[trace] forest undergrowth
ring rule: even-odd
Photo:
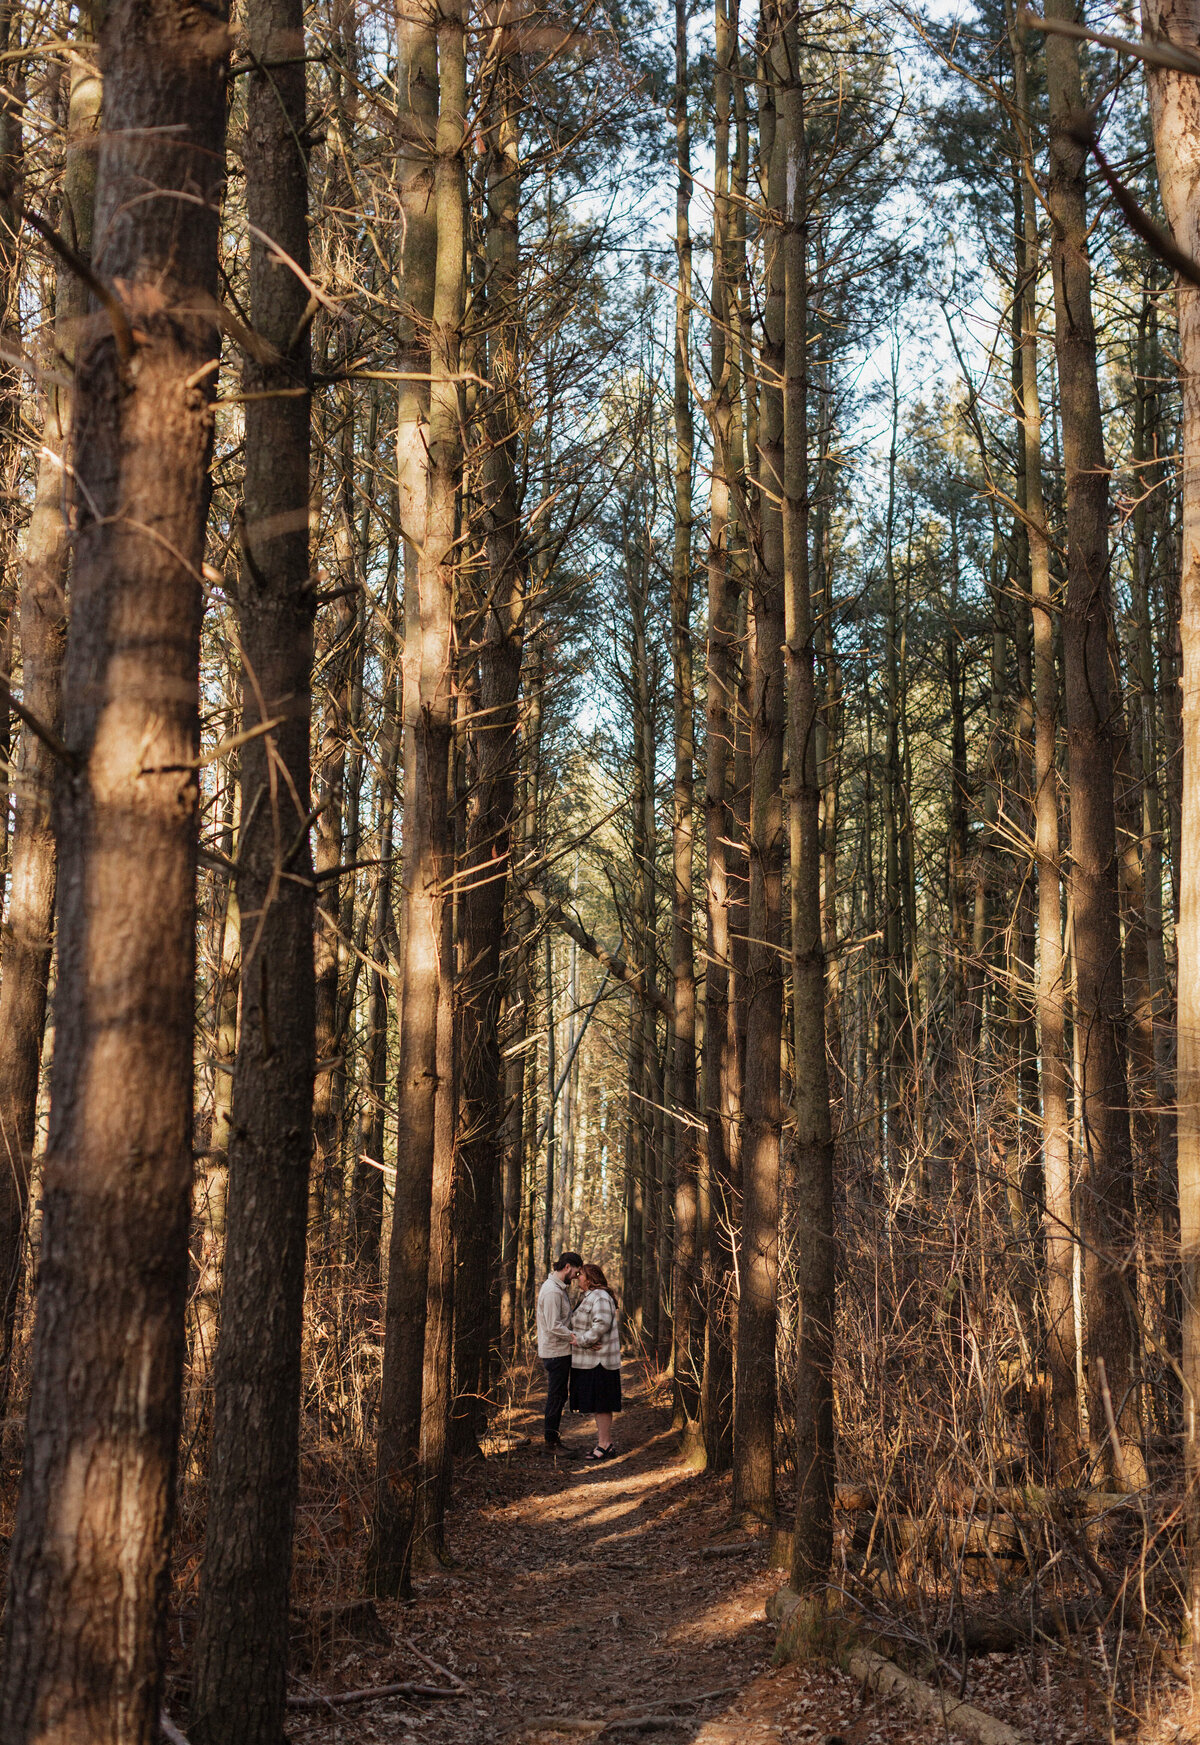
[[[447,1563],[425,1562],[409,1604],[363,1599],[369,1461],[333,1432],[334,1421],[315,1389],[310,1395],[296,1546],[287,1728],[294,1745],[333,1745],[333,1741],[462,1745],[466,1741],[652,1737],[704,1745],[790,1744],[917,1745],[932,1738],[930,1725],[824,1658],[778,1666],[766,1604],[783,1579],[779,1535],[732,1522],[728,1476],[697,1471],[681,1459],[671,1425],[669,1377],[649,1363],[627,1365],[627,1410],[616,1423],[621,1459],[599,1472],[542,1452],[540,1366],[522,1362],[504,1377],[504,1396],[482,1455],[462,1462],[447,1524]],[[1091,1745],[1125,1736],[1156,1745],[1194,1737],[1186,1690],[1158,1679],[1152,1696],[1135,1626],[1095,1607],[1090,1625],[1078,1628],[1088,1586],[1061,1543],[1049,1557],[1050,1525],[1038,1549],[1041,1575],[1055,1563],[1054,1593],[1076,1596],[1076,1627],[1057,1640],[1043,1603],[1041,1628],[1016,1641],[1004,1633],[1029,1602],[1031,1581],[1004,1536],[1021,1517],[974,1499],[978,1543],[945,1553],[965,1503],[948,1481],[928,1497],[915,1535],[893,1472],[888,1510],[872,1536],[864,1484],[840,1485],[835,1580],[857,1638],[1014,1728],[1033,1745]],[[200,1486],[184,1482],[170,1627],[169,1711],[186,1715],[195,1582],[202,1540]],[[1138,1551],[1126,1507],[1081,1528],[1079,1559],[1118,1583]],[[567,1443],[586,1453],[591,1421],[567,1420]],[[399,1685],[418,1687],[409,1693],[345,1701],[346,1695]],[[786,1471],[778,1498],[783,1517],[791,1501]],[[875,1543],[864,1560],[864,1531]]]
[[[300,1745],[339,1738],[394,1741],[656,1735],[717,1745],[737,1739],[919,1741],[930,1727],[838,1667],[848,1642],[866,1644],[948,1695],[1008,1721],[1028,1742],[1167,1741],[1198,1736],[1171,1626],[1180,1606],[1182,1524],[1174,1396],[1151,1333],[1141,1379],[1150,1483],[1135,1491],[1104,1490],[1085,1466],[1073,1487],[1050,1482],[1043,1378],[1030,1354],[1038,1349],[1036,1273],[1010,1181],[1020,1167],[1022,1134],[985,1126],[976,1152],[947,1123],[945,1145],[881,1192],[878,1173],[847,1159],[838,1211],[837,1513],[830,1595],[837,1627],[808,1662],[772,1668],[775,1636],[765,1613],[791,1562],[787,1531],[733,1517],[729,1474],[698,1471],[684,1461],[671,1422],[672,1377],[650,1359],[625,1366],[630,1408],[616,1424],[622,1459],[601,1474],[542,1452],[540,1365],[527,1358],[493,1372],[482,1451],[458,1460],[446,1524],[446,1560],[416,1556],[415,1599],[408,1604],[365,1598],[381,1344],[380,1299],[329,1266],[311,1276],[289,1672],[289,1736]],[[204,1527],[212,1373],[195,1363],[189,1376],[171,1621],[169,1703],[185,1716]],[[789,1342],[780,1339],[777,1520],[793,1518]],[[793,1328],[794,1236],[785,1186],[779,1324]],[[1149,1245],[1140,1280],[1146,1305],[1166,1298]],[[411,1692],[341,1703],[339,1697],[401,1684]],[[569,1441],[586,1453],[591,1421],[570,1420]]]
[[[729,1474],[698,1471],[684,1460],[671,1422],[672,1376],[649,1358],[625,1366],[630,1408],[616,1424],[622,1459],[600,1474],[541,1450],[541,1366],[528,1357],[493,1371],[481,1451],[457,1460],[446,1522],[446,1560],[416,1555],[415,1599],[408,1605],[365,1597],[382,1333],[379,1297],[329,1266],[311,1276],[291,1624],[289,1734],[298,1745],[336,1739],[458,1741],[652,1735],[710,1745],[754,1739],[918,1742],[930,1726],[841,1669],[847,1643],[865,1644],[949,1696],[1003,1719],[1033,1745],[1081,1745],[1134,1737],[1151,1745],[1200,1736],[1172,1625],[1181,1608],[1182,1532],[1176,1401],[1150,1309],[1167,1300],[1169,1280],[1149,1241],[1140,1257],[1141,1401],[1150,1482],[1142,1489],[1110,1490],[1083,1464],[1073,1486],[1054,1482],[1049,1459],[1033,1241],[1014,1192],[1029,1135],[998,1116],[965,1145],[954,1121],[931,1122],[943,1143],[912,1155],[890,1184],[847,1146],[838,1208],[837,1509],[830,1601],[837,1623],[807,1662],[773,1668],[776,1639],[765,1613],[791,1562],[788,1532],[734,1517]],[[204,1535],[205,1459],[213,1378],[202,1364],[190,1373],[172,1614],[170,1702],[184,1715]],[[792,1399],[795,1241],[785,1180],[780,1275],[777,1521],[793,1517]],[[401,1684],[413,1692],[339,1704],[339,1696]],[[591,1423],[569,1419],[568,1440],[586,1454]]]

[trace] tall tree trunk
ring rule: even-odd
[[[514,1352],[522,1345],[527,1322],[519,1291],[519,1254],[523,1216],[527,1226],[533,1215],[535,1194],[526,1194],[526,1177],[530,1163],[537,1165],[525,1135],[537,1136],[536,1047],[529,1044],[537,1029],[535,914],[532,905],[522,896],[517,907],[514,1025],[509,1041],[507,1094],[509,1101],[509,1133],[505,1162],[505,1209],[513,1214],[512,1256],[502,1255],[502,1280],[506,1286],[511,1276],[512,1302],[510,1350]],[[520,864],[523,877],[536,858],[538,821],[538,764],[540,737],[542,662],[537,615],[533,615],[524,640],[524,687],[520,717],[521,747]],[[527,1081],[534,1095],[526,1096]]]
[[[1177,1027],[1176,1132],[1182,1293],[1182,1364],[1184,1393],[1185,1518],[1188,1550],[1187,1621],[1193,1658],[1200,1652],[1200,1433],[1194,1401],[1200,1393],[1200,296],[1195,287],[1176,281],[1183,408],[1183,467],[1181,602],[1183,761],[1182,825],[1176,840],[1180,866],[1180,910],[1177,928]],[[1148,68],[1152,121],[1164,209],[1179,246],[1194,259],[1200,251],[1200,122],[1195,81],[1189,74]],[[1200,23],[1181,0],[1143,0],[1143,27],[1148,37],[1167,40],[1194,55],[1200,47]]]
[[[644,1321],[643,1297],[645,1218],[643,1170],[644,1164],[644,1138],[641,1107],[643,1018],[637,993],[632,992],[629,1005],[629,1036],[627,1052],[626,1097],[627,1111],[624,1144],[624,1177],[625,1211],[623,1249],[625,1260],[623,1308],[635,1342],[640,1346]]]
[[[510,0],[501,0],[492,13],[495,64],[488,132],[487,282],[491,400],[485,412],[487,435],[482,506],[486,555],[485,598],[471,620],[469,642],[477,670],[475,777],[469,798],[461,905],[465,970],[461,994],[461,1097],[458,1120],[458,1164],[462,1197],[456,1295],[458,1369],[456,1407],[472,1440],[484,1430],[489,1386],[489,1299],[495,1261],[492,1234],[504,1153],[503,1067],[500,1050],[501,964],[518,759],[517,733],[527,568],[515,468],[520,429],[519,266],[520,170],[516,70],[508,50]]]
[[[884,562],[886,575],[885,650],[886,735],[884,761],[884,994],[880,1014],[882,1031],[880,1055],[881,1076],[886,1080],[885,1112],[887,1156],[893,1184],[904,1180],[900,1146],[905,1123],[905,1091],[912,1063],[911,1040],[907,999],[907,941],[902,884],[902,835],[904,791],[901,745],[901,690],[900,613],[894,549],[896,534],[896,475],[900,399],[898,379],[898,354],[892,350],[892,425],[889,458]]]
[[[259,69],[248,81],[246,209],[252,226],[250,308],[254,330],[279,351],[279,364],[247,367],[243,547],[237,602],[239,637],[247,679],[242,688],[244,731],[278,723],[248,739],[241,752],[244,803],[238,854],[238,890],[242,925],[241,1024],[233,1079],[222,1322],[216,1373],[207,1524],[193,1671],[192,1735],[199,1745],[283,1745],[291,1550],[298,1481],[302,1328],[315,1048],[312,867],[308,838],[313,612],[307,518],[310,446],[309,350],[305,320],[308,263],[307,162],[295,143],[306,122],[302,0],[252,0],[246,19],[251,54]]]
[[[404,886],[408,900],[403,964],[397,1168],[390,1257],[374,1513],[368,1561],[368,1578],[375,1593],[395,1596],[410,1592],[428,1280],[432,1180],[437,1152],[437,1042],[439,1001],[450,999],[451,964],[441,947],[443,895],[452,864],[447,800],[452,724],[452,630],[461,436],[457,372],[464,280],[463,150],[466,100],[465,47],[461,6],[454,0],[437,22],[439,104],[435,139],[434,196],[436,248],[431,334],[427,496],[424,536],[417,553],[415,585],[408,588],[404,670],[405,766]],[[433,55],[433,19],[425,18],[420,53]]]
[[[782,1126],[780,1073],[783,997],[781,909],[784,841],[782,791],[785,709],[782,647],[784,642],[783,529],[779,507],[784,487],[782,382],[785,339],[785,251],[777,230],[768,237],[768,285],[761,354],[757,478],[760,493],[761,561],[754,566],[749,688],[750,744],[750,860],[744,1104],[745,1117],[732,1506],[736,1515],[775,1519],[774,1439],[780,1147]],[[760,151],[769,210],[781,209],[785,174],[772,85],[764,63],[760,100]],[[780,17],[772,6],[763,12],[759,60],[767,64],[774,52]]]
[[[967,996],[967,967],[971,938],[968,928],[966,908],[970,793],[966,722],[966,675],[960,656],[960,559],[957,516],[950,510],[950,540],[949,611],[945,641],[947,687],[951,729],[950,792],[948,802],[947,894],[952,954],[952,1021],[957,1025],[963,1017]]]
[[[698,1159],[696,1118],[696,985],[693,936],[694,770],[694,693],[692,632],[692,478],[694,435],[688,372],[692,261],[689,209],[692,188],[690,131],[688,113],[687,0],[675,0],[675,124],[677,167],[676,223],[677,281],[673,396],[675,456],[674,483],[674,544],[671,586],[671,617],[675,756],[673,817],[672,966],[674,1014],[670,1117],[674,1134],[674,1247],[673,1306],[675,1415],[689,1454],[698,1455],[703,1351],[703,1324],[700,1311],[698,1227]]]
[[[731,850],[728,860],[730,954],[729,991],[729,1062],[732,1117],[729,1129],[729,1176],[740,1202],[745,1126],[744,1101],[748,941],[750,782],[750,578],[753,545],[759,533],[756,495],[747,469],[758,466],[758,398],[755,380],[751,320],[752,298],[747,259],[747,217],[751,148],[746,74],[735,29],[733,33],[735,155],[732,176],[731,224],[732,248],[730,337],[737,346],[739,392],[733,403],[731,481],[737,481],[738,526],[731,530],[729,562],[733,593],[734,673],[732,682],[730,829]],[[734,1228],[740,1228],[740,1207]]]
[[[13,1339],[22,1278],[31,1167],[52,947],[57,867],[51,807],[58,766],[52,751],[42,738],[27,729],[22,734],[0,1007],[0,1288],[3,1292],[0,1331],[0,1412],[7,1407]],[[60,731],[70,535],[63,490],[70,475],[71,395],[55,383],[56,369],[49,370],[37,487],[21,563],[20,616],[24,706],[41,722]],[[91,257],[95,190],[95,134],[100,119],[101,79],[85,42],[71,60],[67,153],[64,160],[60,228],[72,247],[85,260]],[[54,345],[59,370],[73,366],[78,324],[87,311],[88,290],[66,266],[59,266]]]
[[[793,1173],[797,1229],[798,1317],[796,1333],[796,1506],[791,1581],[797,1592],[823,1588],[832,1558],[835,1463],[833,1407],[834,1298],[833,1151],[825,1030],[826,989],[821,904],[820,782],[817,764],[817,703],[809,556],[808,361],[808,171],[805,102],[797,12],[789,5],[773,56],[780,144],[788,169],[781,214],[785,279],[783,410],[783,578],[787,698],[788,815],[793,1043]]]
[[[730,1310],[733,1269],[730,1157],[735,1116],[732,1067],[735,1044],[729,1028],[730,939],[729,844],[731,836],[728,795],[736,698],[730,549],[730,500],[737,345],[730,325],[736,313],[732,284],[729,136],[739,0],[716,0],[716,114],[713,314],[711,332],[713,466],[711,471],[709,524],[705,798],[707,957],[704,1004],[705,1170],[706,1198],[704,1276],[706,1335],[703,1374],[702,1427],[709,1469],[725,1471],[731,1458],[733,1373]]]
[[[501,1218],[499,1254],[500,1286],[500,1357],[503,1365],[511,1365],[520,1344],[520,1320],[518,1281],[525,1147],[525,1102],[524,1089],[529,995],[524,908],[521,904],[516,925],[516,938],[509,938],[513,967],[501,1035],[504,1059],[504,1110]]]
[[[649,597],[648,554],[636,530],[626,542],[626,574],[632,622],[634,805],[633,835],[635,888],[633,898],[635,957],[653,985],[656,950],[656,775],[647,625]],[[660,1245],[658,1148],[656,1142],[658,1059],[656,1018],[647,1001],[641,1001],[633,1017],[641,1032],[637,1053],[640,1070],[633,1115],[637,1122],[641,1193],[642,1268],[640,1282],[641,1336],[649,1353],[658,1353],[660,1298]]]
[[[75,420],[78,520],[63,737],[72,763],[59,814],[61,862],[56,1042],[43,1211],[39,1302],[23,1476],[8,1579],[0,1731],[12,1744],[73,1738],[147,1745],[158,1736],[169,1546],[179,1421],[192,1163],[192,1106],[201,572],[209,495],[219,202],[223,177],[229,31],[216,10],[181,10],[168,0],[113,0],[101,36],[106,125],[100,147],[96,196],[97,276],[115,290],[79,358]]]
[[[817,451],[820,456],[814,517],[813,549],[817,583],[813,591],[819,622],[821,668],[819,676],[824,692],[816,734],[817,767],[821,788],[821,887],[822,933],[827,979],[826,1012],[827,1047],[834,1078],[831,1109],[844,1102],[846,1078],[842,1009],[847,975],[839,940],[839,896],[838,863],[843,722],[842,677],[835,646],[830,530],[833,469],[829,457],[832,435],[832,396],[829,361],[819,357]]]
[[[1083,1124],[1080,1182],[1087,1292],[1090,1437],[1107,1471],[1115,1470],[1116,1453],[1107,1434],[1102,1390],[1105,1373],[1130,1478],[1144,1479],[1129,1297],[1134,1247],[1132,1173],[1124,1051],[1109,664],[1110,595],[1107,523],[1109,477],[1104,449],[1087,244],[1085,152],[1069,131],[1083,103],[1077,42],[1054,34],[1045,41],[1050,125],[1049,209],[1051,214],[1058,371],[1067,497],[1067,591],[1063,631],[1071,813],[1071,889],[1077,998],[1074,1018],[1084,1034],[1083,1082],[1078,1086]],[[1047,16],[1074,20],[1073,0],[1050,0]]]
[[[1020,288],[1020,362],[1019,405],[1033,616],[1034,763],[1034,850],[1038,882],[1038,954],[1036,1000],[1041,1059],[1042,1157],[1045,1205],[1044,1224],[1046,1335],[1056,1470],[1065,1477],[1074,1469],[1080,1451],[1073,1302],[1074,1240],[1065,1040],[1057,756],[1058,686],[1048,532],[1042,480],[1041,412],[1038,379],[1038,235],[1028,103],[1026,50],[1014,27],[1011,31],[1017,115],[1022,157],[1023,278]]]
[[[400,884],[408,899],[402,935],[396,1174],[389,1256],[377,1483],[367,1581],[383,1594],[408,1591],[416,1501],[415,1484],[424,1357],[436,1079],[438,964],[450,730],[450,599],[441,579],[422,568],[427,547],[430,341],[438,244],[431,147],[437,125],[438,75],[435,19],[423,4],[397,15],[398,184],[403,216],[401,354],[408,379],[400,383],[397,413],[397,505],[403,549],[405,592],[402,715],[405,823]]]
[[[1157,301],[1147,292],[1140,312],[1134,367],[1136,397],[1132,461],[1137,470],[1138,498],[1133,514],[1134,554],[1130,581],[1133,605],[1136,688],[1134,747],[1140,795],[1139,829],[1143,870],[1150,1027],[1158,1139],[1157,1178],[1148,1189],[1162,1243],[1167,1250],[1166,1335],[1173,1357],[1179,1358],[1180,1311],[1178,1270],[1174,1253],[1178,1238],[1173,1012],[1166,960],[1163,917],[1163,830],[1158,758],[1158,701],[1156,693],[1154,639],[1150,604],[1153,538],[1149,499],[1151,491],[1163,492],[1160,446],[1160,396],[1158,388]],[[1175,1376],[1166,1371],[1166,1388],[1175,1393]]]

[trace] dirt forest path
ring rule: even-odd
[[[638,1365],[626,1368],[626,1409],[615,1425],[620,1459],[598,1468],[546,1455],[541,1444],[539,1371],[521,1375],[499,1451],[462,1469],[448,1526],[453,1569],[420,1578],[415,1606],[379,1606],[379,1642],[356,1644],[292,1690],[331,1693],[397,1681],[464,1682],[458,1700],[393,1698],[292,1712],[288,1728],[295,1745],[326,1745],[334,1740],[441,1745],[497,1740],[549,1745],[565,1740],[654,1738],[668,1745],[811,1745],[913,1745],[933,1734],[836,1671],[808,1667],[771,1670],[774,1631],[764,1618],[764,1602],[783,1577],[767,1567],[767,1544],[730,1527],[728,1479],[693,1472],[678,1462],[665,1393]],[[564,1436],[585,1453],[594,1443],[591,1420],[565,1419]]]

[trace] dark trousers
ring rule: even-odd
[[[547,1376],[548,1389],[545,1410],[545,1438],[551,1440],[558,1436],[561,1417],[567,1401],[571,1369],[571,1359],[569,1355],[541,1359]]]

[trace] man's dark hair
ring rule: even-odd
[[[566,1251],[555,1261],[553,1270],[559,1273],[567,1264],[578,1268],[583,1265],[581,1256],[573,1251]]]

